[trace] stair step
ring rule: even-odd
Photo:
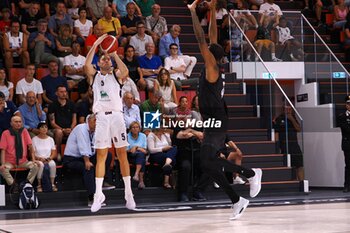
[[[227,108],[228,108],[228,112],[229,116],[236,117],[256,117],[255,106],[251,105],[228,105]]]
[[[235,117],[230,117],[229,120],[229,129],[245,129],[260,128],[261,126],[260,118],[256,117],[245,117],[241,118]]]
[[[277,147],[275,142],[267,141],[261,141],[249,142],[245,141],[247,142],[238,142],[236,143],[244,155],[266,154],[275,154],[277,151]]]

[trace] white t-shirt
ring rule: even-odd
[[[220,20],[224,17],[223,16],[228,14],[227,10],[224,8],[222,8],[217,11],[216,12],[216,19]]]
[[[35,79],[30,83],[29,83],[24,79],[26,78],[23,78],[17,83],[16,88],[16,94],[21,94],[25,95],[28,93],[26,92],[33,91],[36,95],[38,94],[42,94],[43,92],[43,90],[41,82],[39,80]]]
[[[51,150],[56,150],[56,147],[54,141],[51,137],[47,137],[46,139],[42,139],[37,136],[36,135],[33,139],[32,137],[32,144],[34,148],[35,154],[38,157],[45,158],[49,158],[51,154]]]
[[[90,29],[93,27],[92,21],[90,20],[86,20],[85,24],[83,24],[78,20],[80,19],[78,19],[74,21],[74,27],[80,28],[79,29],[80,31],[82,36],[87,37],[89,34]]]
[[[9,98],[9,93],[10,95],[9,91],[12,87],[13,89],[13,83],[8,81],[8,87],[4,85],[2,86],[0,86],[0,90],[3,94],[4,92],[5,97],[5,101],[7,101]]]
[[[168,57],[166,57],[164,61],[164,67],[168,70],[170,70],[170,67],[179,67],[183,65],[186,67],[186,65],[183,59],[179,57],[175,58],[174,58],[170,56]],[[183,80],[187,79],[186,78],[184,75],[184,73],[176,72],[178,73],[174,73],[170,74],[171,79],[178,80],[178,79]]]
[[[273,17],[277,15],[282,16],[280,15],[284,15],[283,14],[279,6],[274,3],[273,4],[265,3],[261,5],[259,9],[259,13],[264,15],[267,16]]]
[[[294,38],[290,33],[290,29],[287,27],[283,28],[278,26],[276,26],[277,31],[278,29],[279,37],[279,42],[283,44],[286,43],[284,42],[291,39],[295,39]]]
[[[71,54],[64,57],[63,65],[66,66],[70,66],[76,69],[79,68],[83,67],[85,64],[85,60],[87,59],[83,56],[82,55],[74,56]],[[68,77],[74,80],[81,80],[85,78],[84,76],[78,75],[72,75],[66,74],[66,77]]]
[[[146,54],[145,44],[146,45],[148,43],[153,43],[153,41],[152,37],[146,34],[145,34],[144,38],[140,38],[137,33],[136,35],[132,36],[129,44],[133,46],[135,50],[135,54],[136,53],[139,55],[137,56],[141,56],[145,54]]]
[[[127,92],[131,92],[134,96],[135,100],[140,101],[140,95],[137,89],[137,87],[133,80],[130,78],[128,76],[124,83],[122,89],[122,96],[124,96],[124,93]]]

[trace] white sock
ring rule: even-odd
[[[275,59],[276,58],[275,53],[271,53],[272,59]]]
[[[95,178],[96,188],[95,193],[99,194],[102,193],[102,187],[104,178],[96,178],[98,177]]]
[[[134,195],[132,194],[131,185],[131,177],[129,176],[125,176],[127,177],[123,177],[124,184],[125,188],[125,196],[130,195]]]

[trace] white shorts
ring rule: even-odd
[[[124,147],[129,145],[127,141],[127,135],[125,125],[125,123],[122,112],[98,112],[96,116],[95,142],[95,149],[100,149],[111,148],[113,140],[114,148],[119,148]]]

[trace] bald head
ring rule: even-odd
[[[99,24],[97,24],[95,25],[93,31],[94,29],[94,34],[98,37],[99,37],[103,34],[103,30],[104,30],[103,26]]]

